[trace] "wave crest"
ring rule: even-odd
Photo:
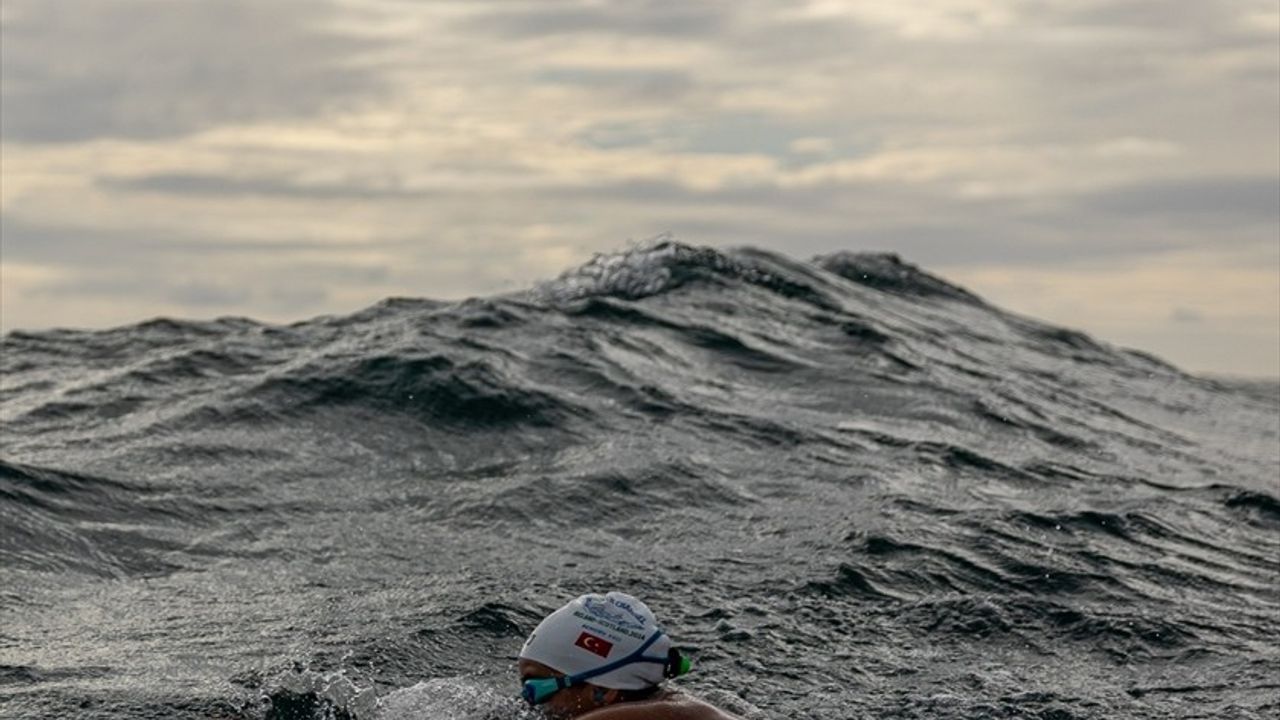
[[[801,300],[828,309],[838,309],[838,304],[808,283],[767,268],[754,258],[742,253],[735,255],[709,247],[695,247],[674,241],[670,235],[664,235],[620,252],[596,255],[588,262],[535,289],[535,295],[555,303],[564,303],[585,298],[607,296],[631,300],[662,294],[695,282],[723,286],[735,280],[762,287],[780,295]]]

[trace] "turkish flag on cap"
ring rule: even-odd
[[[582,632],[575,642],[575,646],[585,649],[603,658],[607,658],[613,648],[613,643],[591,634],[587,632]]]

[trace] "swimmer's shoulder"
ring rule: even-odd
[[[651,700],[624,703],[599,709],[582,716],[582,720],[743,720],[738,716],[728,713],[683,693],[666,693],[662,697]]]

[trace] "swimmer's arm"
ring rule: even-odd
[[[647,704],[606,707],[590,712],[583,716],[581,720],[683,720],[683,716],[674,714],[666,708],[655,709],[652,705]]]

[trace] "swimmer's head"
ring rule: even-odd
[[[605,595],[590,594],[579,597],[545,618],[527,639],[520,653],[520,670],[525,699],[534,704],[544,705],[549,714],[570,718],[600,706],[614,703],[654,689],[667,677],[673,677],[688,671],[688,662],[672,649],[670,640],[659,627],[653,614],[642,602],[625,593],[611,592]]]

